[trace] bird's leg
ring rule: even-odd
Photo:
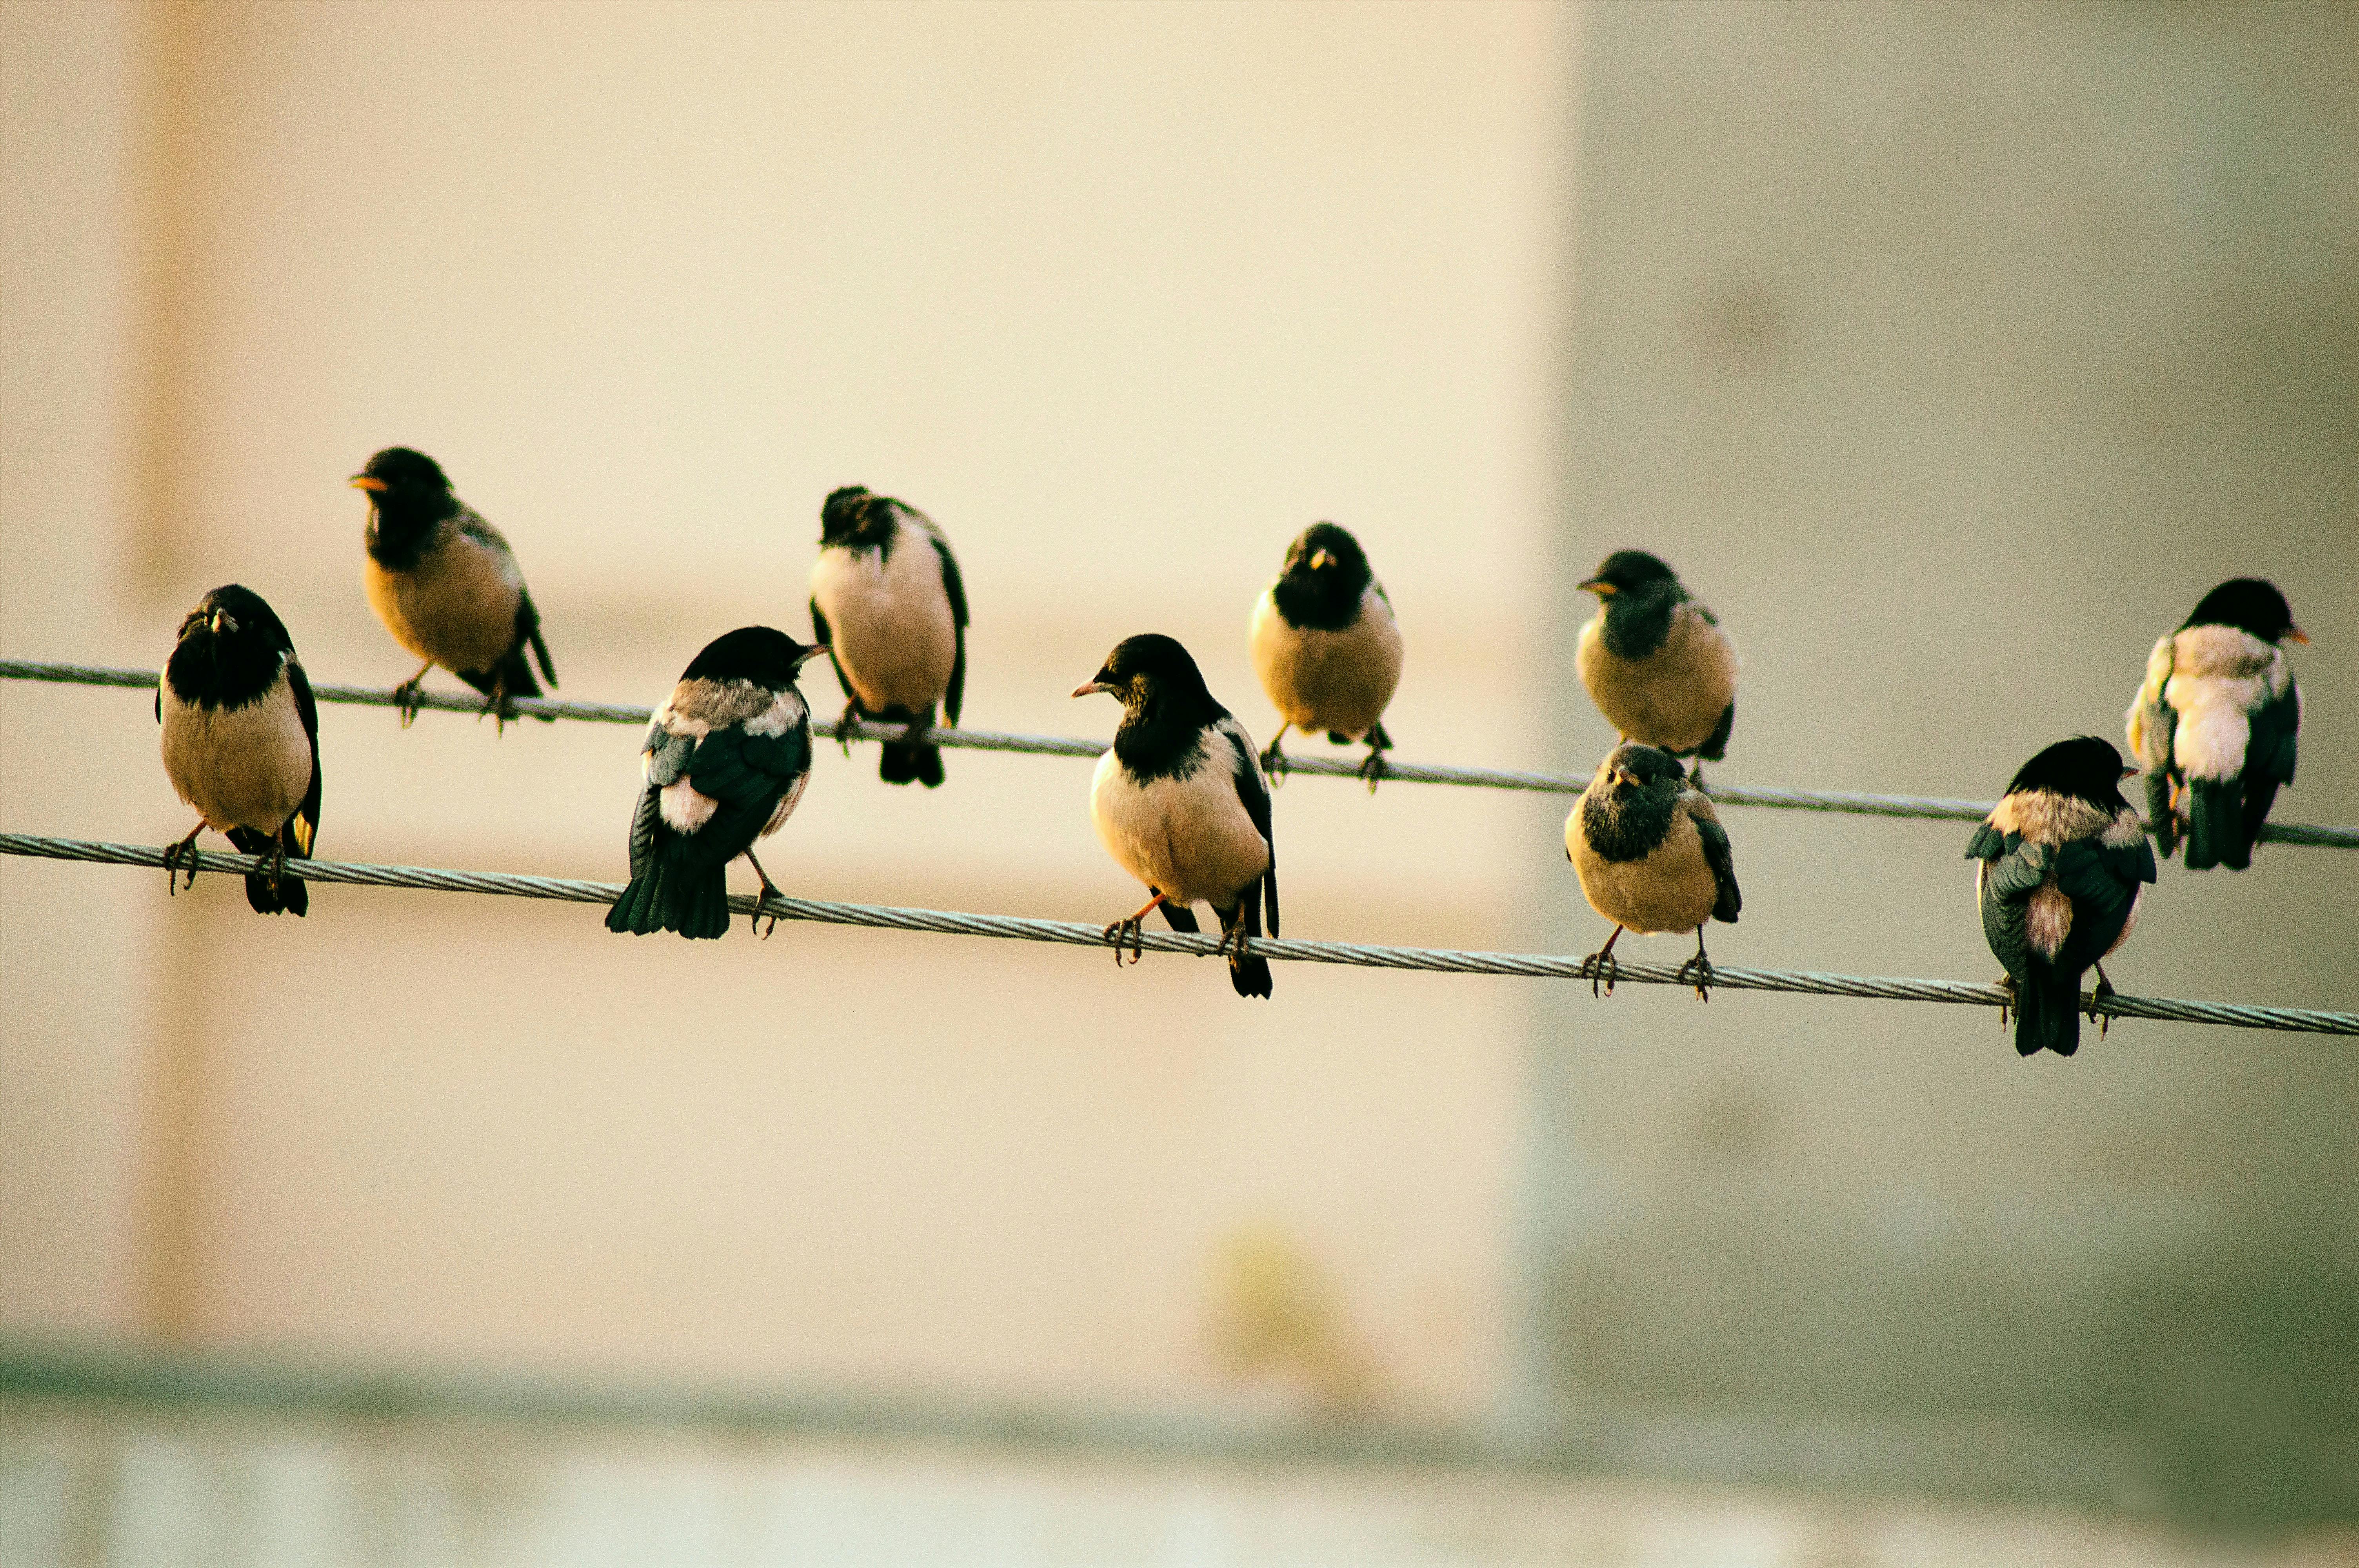
[[[479,712],[478,722],[483,716],[494,716],[495,719],[495,731],[504,736],[506,720],[516,715],[511,706],[504,674],[495,673],[492,690]]]
[[[274,837],[275,849],[272,857],[269,876],[273,890],[277,891],[282,880],[287,855],[287,824],[283,823]]]
[[[1379,783],[1387,773],[1385,759],[1385,750],[1391,744],[1380,726],[1371,730],[1369,741],[1369,752],[1357,773],[1366,783],[1369,793],[1374,794]]]
[[[1681,967],[1675,976],[1676,979],[1686,979],[1692,969],[1695,974],[1694,987],[1699,1000],[1708,1003],[1710,999],[1710,987],[1715,974],[1705,951],[1702,926],[1699,925],[1697,932],[1699,942],[1698,952]]]
[[[2006,994],[2007,1000],[2001,1003],[2001,1017],[2002,1032],[2006,1031],[2009,1024],[2010,1013],[2017,995],[2016,983],[2011,975],[2003,974],[1995,983]]]
[[[168,872],[168,892],[175,896],[179,889],[178,879],[182,859],[186,859],[187,886],[193,888],[196,872],[197,853],[194,842],[206,826],[201,818],[186,837],[163,850],[162,860]]]
[[[1600,951],[1584,957],[1578,974],[1582,977],[1593,979],[1593,997],[1601,995],[1600,981],[1603,977],[1603,996],[1611,997],[1614,979],[1618,978],[1618,966],[1612,957],[1613,947],[1625,927],[1618,925]]]
[[[1288,770],[1287,761],[1280,748],[1280,743],[1291,722],[1283,720],[1279,730],[1261,754],[1258,761],[1272,787],[1277,787],[1281,782]]]
[[[410,679],[393,689],[392,697],[400,716],[400,728],[408,729],[422,707],[422,680],[434,665],[429,659]]]
[[[1113,944],[1117,968],[1123,966],[1122,950],[1125,937],[1129,940],[1132,949],[1131,964],[1136,965],[1143,956],[1142,922],[1147,914],[1164,903],[1169,895],[1159,891],[1149,889],[1155,894],[1132,915],[1103,927],[1103,938]]]
[[[775,928],[778,916],[774,914],[769,914],[769,927],[762,927],[763,906],[772,896],[782,896],[749,847],[744,853],[756,873],[761,884],[761,892],[750,924],[765,940]]]
[[[1249,957],[1248,938],[1244,918],[1244,906],[1241,903],[1235,911],[1234,921],[1224,917],[1223,921],[1223,935],[1215,950],[1215,956],[1231,955],[1234,961],[1242,961]]]
[[[857,700],[849,697],[834,727],[834,737],[847,758],[855,728],[861,718]]]
[[[1693,760],[1690,769],[1690,779],[1693,787],[1700,792],[1703,792],[1705,787],[1702,771],[1703,760],[1699,756]]]
[[[2115,989],[2105,976],[2100,962],[2094,966],[2098,979],[2091,995],[2089,1020],[2100,1023],[2101,1040],[2104,1037],[2109,1029],[2111,1014],[2100,1012],[2101,1004],[2115,993]]]

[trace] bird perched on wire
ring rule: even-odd
[[[415,676],[394,690],[405,727],[415,718],[426,673],[439,664],[488,697],[484,711],[496,715],[503,729],[512,697],[542,695],[525,654],[528,644],[551,688],[558,684],[534,604],[509,544],[496,529],[457,498],[439,464],[420,452],[398,447],[377,451],[350,484],[369,493],[370,515],[365,534],[367,595],[372,607],[397,643],[424,662]]]
[[[803,644],[770,627],[740,627],[711,643],[696,656],[654,717],[642,751],[644,785],[628,834],[631,881],[605,920],[610,931],[642,935],[666,929],[690,938],[719,938],[729,928],[725,867],[741,853],[753,865],[766,900],[778,892],[752,851],[756,840],[776,831],[793,812],[809,781],[811,759],[809,709],[796,681],[800,666],[828,648]]]
[[[2263,579],[2235,578],[2211,589],[2179,630],[2158,640],[2149,656],[2146,677],[2125,717],[2130,751],[2147,769],[2149,814],[2161,855],[2169,858],[2184,837],[2188,869],[2247,869],[2252,849],[2279,788],[2293,782],[2303,701],[2282,643],[2308,643],[2280,590]]]
[[[1141,921],[1158,905],[1173,930],[1194,934],[1200,928],[1190,904],[1206,902],[1219,918],[1234,988],[1240,996],[1267,998],[1274,989],[1268,963],[1250,951],[1249,939],[1261,935],[1265,903],[1269,936],[1280,934],[1271,802],[1250,735],[1209,693],[1196,665],[1181,644],[1168,636],[1145,633],[1117,643],[1095,676],[1071,694],[1109,693],[1123,703],[1123,719],[1095,773],[1091,797],[1092,819],[1114,860],[1147,885],[1152,897],[1136,913],[1104,928],[1119,966],[1125,936],[1136,963]]]
[[[1248,636],[1256,673],[1283,722],[1259,762],[1274,776],[1286,767],[1280,743],[1288,727],[1308,732],[1325,730],[1332,743],[1345,744],[1365,739],[1370,750],[1360,772],[1373,792],[1384,773],[1383,752],[1393,745],[1380,719],[1397,686],[1403,667],[1403,641],[1389,600],[1353,535],[1331,522],[1311,525],[1290,545],[1279,577],[1258,600]]]
[[[960,721],[966,663],[967,606],[957,563],[944,535],[928,516],[903,503],[853,485],[831,492],[822,507],[821,547],[810,577],[810,609],[815,636],[828,647],[847,700],[835,737],[848,746],[849,725],[855,718],[932,727],[938,702],[952,727]],[[938,747],[885,743],[878,774],[884,782],[939,786],[945,777]]]
[[[1616,925],[1602,949],[1584,959],[1582,973],[1610,996],[1615,973],[1613,947],[1625,929],[1643,935],[1695,932],[1699,950],[1678,971],[1681,980],[1691,975],[1698,998],[1708,1002],[1713,971],[1704,947],[1703,928],[1708,920],[1735,923],[1742,900],[1733,864],[1732,846],[1710,799],[1695,787],[1679,760],[1658,747],[1625,742],[1606,757],[1570,813],[1565,827],[1565,848],[1590,906]]]
[[[1625,741],[1641,742],[1677,756],[1697,756],[1696,776],[1700,784],[1701,761],[1722,761],[1733,729],[1734,695],[1742,656],[1712,611],[1690,596],[1669,565],[1644,551],[1627,550],[1612,553],[1580,588],[1600,597],[1600,610],[1579,631],[1576,670],[1597,706]]]
[[[2007,972],[2002,983],[2014,993],[2016,1049],[2026,1057],[2044,1048],[2071,1056],[2079,1044],[2078,990],[2081,975],[2093,965],[2098,969],[2097,1000],[2113,992],[2100,963],[2125,942],[2137,917],[2146,885],[2157,880],[2157,862],[2137,812],[2120,793],[2119,784],[2136,773],[2109,742],[2083,735],[2050,745],[2024,764],[1967,847],[1966,858],[1977,861],[1976,893],[1986,941]]]
[[[270,869],[245,876],[247,902],[257,914],[308,914],[306,883],[284,874],[287,857],[310,858],[323,799],[316,704],[285,626],[265,600],[240,584],[212,589],[183,620],[159,684],[156,707],[165,770],[179,797],[201,813],[199,825],[163,854],[170,886],[183,865],[193,886],[198,834],[210,826],[247,855],[270,857]]]

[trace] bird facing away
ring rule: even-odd
[[[752,863],[766,900],[778,892],[752,852],[756,840],[776,831],[793,812],[809,781],[811,759],[809,710],[796,683],[802,664],[826,651],[766,627],[750,626],[725,633],[701,651],[655,715],[642,751],[644,784],[628,835],[631,881],[605,919],[609,931],[642,935],[666,929],[690,938],[719,938],[729,927],[725,867],[741,853]]]
[[[1602,949],[1584,959],[1582,972],[1610,997],[1614,975],[1614,945],[1625,929],[1642,935],[1695,932],[1699,950],[1678,971],[1683,980],[1692,972],[1698,998],[1707,1001],[1713,972],[1703,944],[1706,921],[1737,922],[1742,898],[1734,871],[1731,843],[1709,798],[1695,787],[1677,758],[1654,746],[1625,742],[1607,756],[1567,817],[1565,848],[1590,906],[1616,925]]]
[[[411,679],[394,689],[405,728],[414,717],[425,674],[438,664],[487,696],[484,711],[496,714],[503,729],[511,697],[541,696],[524,651],[528,644],[551,688],[558,684],[536,610],[510,546],[500,533],[456,497],[441,469],[431,458],[404,447],[377,451],[350,483],[369,493],[370,515],[365,533],[367,597],[393,638],[424,664]]]
[[[1136,913],[1104,928],[1119,966],[1124,937],[1132,939],[1132,963],[1139,958],[1137,937],[1144,916],[1159,906],[1175,931],[1195,933],[1200,929],[1190,903],[1209,903],[1220,921],[1234,988],[1240,996],[1268,998],[1274,989],[1267,961],[1250,953],[1249,938],[1262,934],[1262,906],[1266,901],[1268,935],[1280,935],[1270,797],[1249,734],[1210,694],[1193,660],[1178,641],[1147,633],[1125,639],[1112,651],[1096,675],[1071,694],[1111,693],[1125,708],[1113,744],[1095,771],[1091,800],[1092,819],[1114,861],[1147,885],[1152,897]]]
[[[2051,745],[2025,763],[1967,847],[1966,858],[1977,861],[1976,895],[1986,941],[2007,972],[2001,983],[2014,993],[2016,1049],[2026,1057],[2044,1048],[2070,1056],[2078,1049],[2080,1024],[2077,1000],[2080,977],[2093,964],[2099,975],[2096,1000],[2112,993],[2099,960],[2120,948],[2135,925],[2147,884],[2156,881],[2158,865],[2136,811],[2120,793],[2119,784],[2135,773],[2108,741],[2084,735]]]
[[[929,517],[902,503],[853,485],[832,492],[823,503],[821,547],[810,577],[810,611],[816,638],[828,647],[848,702],[837,724],[837,739],[848,746],[848,725],[855,718],[932,727],[938,702],[953,727],[960,719],[965,675],[967,610],[960,572],[945,535]],[[888,743],[884,746],[878,776],[886,783],[939,786],[945,777],[938,747]]]
[[[1308,732],[1325,730],[1332,743],[1345,744],[1365,739],[1370,750],[1360,772],[1373,792],[1384,772],[1383,752],[1394,744],[1381,723],[1382,715],[1397,687],[1403,667],[1404,644],[1389,600],[1353,535],[1333,523],[1313,524],[1291,543],[1279,577],[1256,603],[1248,636],[1258,680],[1284,721],[1259,762],[1274,776],[1286,767],[1280,743],[1288,727]]]
[[[2161,855],[2167,860],[2184,837],[2188,869],[2247,869],[2255,842],[2280,787],[2293,783],[2303,701],[2282,643],[2310,640],[2295,625],[2284,596],[2267,580],[2236,578],[2211,589],[2179,630],[2159,639],[2150,654],[2145,679],[2125,717],[2129,751],[2147,771],[2148,812]]]
[[[223,834],[245,855],[271,857],[272,868],[245,877],[246,898],[256,914],[308,914],[307,884],[284,876],[286,858],[310,859],[321,815],[322,789],[314,697],[282,622],[258,594],[232,583],[211,591],[183,620],[158,687],[157,705],[164,767],[179,796],[201,815],[198,826],[164,853],[169,887],[185,858],[190,885],[195,878],[195,838],[207,826]]]
[[[1734,695],[1742,659],[1733,641],[1710,610],[1690,595],[1669,565],[1644,551],[1627,550],[1612,553],[1580,588],[1601,598],[1600,611],[1579,630],[1576,671],[1598,707],[1624,741],[1646,744],[1677,756],[1697,755],[1699,783],[1701,761],[1722,761],[1733,729]]]

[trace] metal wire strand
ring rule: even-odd
[[[1712,784],[1705,791],[1717,804],[1852,815],[1981,821],[1995,803],[1971,800]],[[846,739],[1008,752],[1097,758],[1108,743],[1082,739],[853,720],[844,730]],[[1386,759],[1384,777],[1388,780],[1579,795],[1589,782],[1585,777],[1543,773],[1409,763]],[[0,678],[144,688],[157,686],[156,672],[62,664],[0,660]],[[520,697],[509,700],[513,711],[521,715],[635,725],[647,724],[653,714],[646,708]],[[2359,849],[2359,827],[2268,823],[2260,829],[2260,841]],[[397,706],[390,689],[313,684],[319,701],[383,707]],[[1360,762],[1289,755],[1285,762],[1288,773],[1361,779]],[[412,707],[470,714],[483,713],[485,698],[424,692]],[[832,736],[832,727],[821,721],[814,732]]]
[[[1101,947],[1108,946],[1101,926],[1015,916],[739,895],[729,900],[732,912],[795,920],[912,932],[993,937]],[[1269,959],[1460,974],[1569,979],[1590,979],[1582,957],[1374,946],[1349,943],[1256,938],[1252,951]],[[288,860],[285,873],[308,881],[524,897],[603,905],[614,903],[624,890],[619,884],[506,873],[312,860]],[[1715,966],[1713,989],[1987,1006],[2009,1005],[2010,995],[1996,985]],[[2109,1016],[2359,1036],[2359,1014],[2115,995],[2098,1000],[2083,993],[2081,1011]],[[0,854],[161,869],[162,847],[0,833]],[[1143,932],[1137,943],[1147,952],[1217,957],[1219,941],[1211,935]],[[1620,962],[1614,977],[1619,983],[1690,985],[1674,964]],[[195,856],[198,870],[242,876],[266,868],[265,858],[205,851]]]

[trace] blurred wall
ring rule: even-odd
[[[1415,649],[1391,727],[1408,755],[1537,763],[1569,92],[1568,22],[1550,7],[199,5],[103,8],[8,6],[7,652],[155,666],[186,603],[233,579],[274,600],[316,678],[394,684],[410,672],[360,597],[362,502],[342,481],[379,446],[419,445],[517,546],[569,696],[652,703],[708,637],[755,619],[800,630],[821,497],[857,481],[929,509],[958,545],[975,619],[966,719],[980,727],[1107,734],[1114,711],[1065,696],[1128,633],[1176,633],[1252,729],[1272,724],[1244,657],[1246,616],[1294,532],[1326,516],[1356,529],[1388,583]],[[607,937],[587,910],[321,890],[308,922],[262,922],[210,883],[168,903],[147,876],[8,860],[0,1323],[424,1362],[1080,1400],[1480,1412],[1505,1374],[1522,987],[1289,970],[1269,1007],[1238,1001],[1215,966],[797,927],[708,947]],[[325,856],[620,877],[636,735],[582,724],[510,729],[333,707],[322,715]],[[891,791],[833,749],[768,866],[799,893],[1109,920],[1138,900],[1087,826],[1085,763],[953,752],[941,793]],[[1532,892],[1515,802],[1305,779],[1278,797],[1288,931],[1440,944],[1516,946]],[[187,828],[158,766],[146,697],[8,684],[0,812],[10,828],[158,842]]]
[[[2223,577],[2259,574],[2284,585],[2313,645],[2293,651],[2309,704],[2298,779],[2276,810],[2290,821],[2359,821],[2359,13],[2345,7],[1602,5],[1586,34],[1558,685],[1571,690],[1576,581],[1616,546],[1658,548],[1732,629],[1748,658],[1725,779],[1992,798],[2034,751],[2075,731],[2114,739],[2153,642]],[[1574,1422],[1650,1411],[1659,1452],[1692,1467],[1951,1480],[2236,1510],[2359,1506],[2359,1058],[2343,1041],[2139,1022],[2086,1031],[2079,1057],[2019,1062],[1988,1011],[1627,989],[1606,1006],[1571,987],[1554,989],[1536,1102],[1534,1380]],[[1982,979],[1996,973],[1981,936],[1961,825],[1729,811],[1744,916],[1710,938],[1721,962]],[[2126,992],[2348,1009],[2359,1002],[2359,881],[2344,851],[2264,847],[2248,874],[2164,872],[2111,977]],[[1614,741],[1594,712],[1562,703],[1554,762],[1586,771]],[[1589,952],[1606,932],[1560,877],[1551,946]]]

